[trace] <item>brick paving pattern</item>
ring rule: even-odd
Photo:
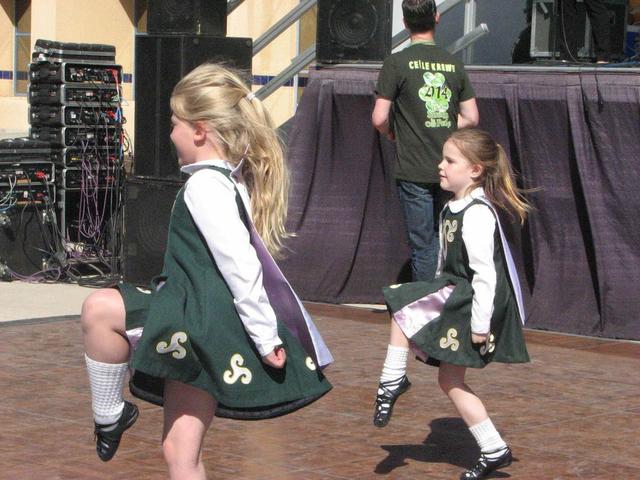
[[[337,361],[326,371],[335,389],[310,407],[281,418],[256,422],[241,422],[216,418],[207,436],[204,457],[210,479],[263,480],[457,479],[464,468],[473,464],[478,454],[474,441],[437,384],[436,370],[411,360],[408,372],[414,387],[397,402],[391,423],[384,430],[372,426],[373,401],[388,338],[388,318],[384,312],[342,306],[307,304]],[[495,424],[511,447],[517,460],[507,469],[494,474],[492,478],[535,479],[640,479],[640,380],[640,343],[590,338],[527,330],[526,335],[532,362],[526,365],[492,364],[483,371],[469,371],[468,384],[482,397]],[[162,409],[136,400],[142,414],[136,425],[126,433],[116,457],[106,465],[97,459],[93,439],[89,391],[85,371],[78,317],[0,324],[0,400],[0,479],[160,479],[168,477],[160,447]]]

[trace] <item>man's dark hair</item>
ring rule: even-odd
[[[405,21],[406,26],[411,33],[418,33],[430,31],[434,29],[436,24],[436,4],[435,0],[403,0],[402,5],[403,16]]]

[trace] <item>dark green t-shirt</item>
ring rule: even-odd
[[[442,156],[442,146],[452,131],[457,128],[457,116],[459,112],[459,103],[473,98],[475,94],[464,69],[464,65],[445,50],[437,46],[432,42],[419,41],[385,59],[378,80],[376,90],[377,95],[392,101],[392,128],[395,132],[397,152],[395,170],[396,179],[421,183],[439,183],[437,168]]]

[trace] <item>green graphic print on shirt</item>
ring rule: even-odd
[[[451,128],[452,124],[449,113],[450,103],[452,96],[452,91],[446,84],[446,79],[442,73],[424,72],[423,77],[425,84],[418,92],[419,98],[424,102],[427,113],[427,118],[424,124],[426,128]]]
[[[438,166],[442,157],[442,146],[451,133],[457,128],[457,121],[461,103],[473,98],[475,94],[465,71],[464,66],[458,59],[431,42],[417,41],[406,48],[386,58],[380,72],[376,86],[376,93],[379,97],[392,101],[390,124],[396,136],[396,158],[392,168],[396,180],[420,183],[439,183]]]

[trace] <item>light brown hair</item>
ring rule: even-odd
[[[254,97],[239,72],[218,64],[206,63],[197,67],[185,76],[174,88],[171,99],[171,108],[175,116],[191,124],[201,121],[214,131],[227,161],[235,165],[244,159],[242,173],[251,196],[251,211],[253,222],[265,245],[272,255],[278,256],[283,247],[282,240],[288,236],[285,227],[287,208],[289,179],[281,143],[272,120],[261,101]]]
[[[481,166],[483,171],[470,188],[483,187],[486,196],[496,206],[512,214],[515,213],[518,217],[521,224],[525,221],[527,214],[532,208],[523,195],[523,191],[517,187],[509,161],[505,151],[487,132],[474,128],[465,128],[453,132],[449,138],[471,164]]]

